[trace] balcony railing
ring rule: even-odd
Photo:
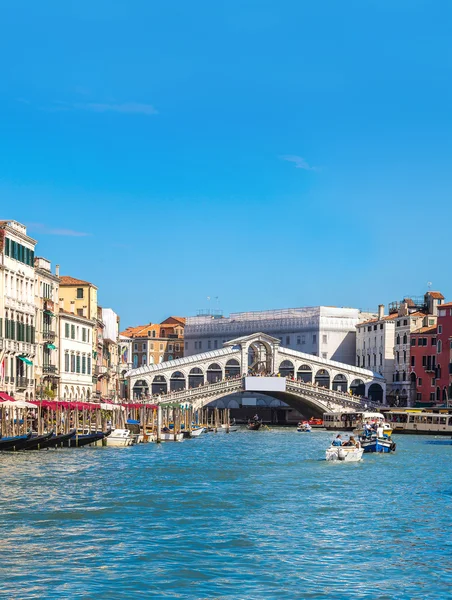
[[[57,372],[57,367],[54,365],[43,365],[43,373],[46,374],[53,374]]]
[[[29,384],[32,381],[24,377],[20,377],[20,376],[16,378],[16,387],[19,388],[26,388]]]
[[[44,340],[50,341],[54,341],[56,337],[56,333],[55,332],[50,330],[47,330],[43,332],[43,336]]]

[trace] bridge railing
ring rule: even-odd
[[[224,380],[218,382],[205,384],[195,388],[186,389],[160,396],[153,396],[152,400],[158,403],[162,404],[174,402],[192,401],[200,397],[208,395],[214,395],[227,389],[232,393],[234,391],[238,391],[243,389],[243,379],[241,376],[240,378]]]

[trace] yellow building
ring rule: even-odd
[[[98,312],[97,287],[91,283],[68,276],[61,276],[59,287],[60,307],[68,312],[72,312],[78,316],[82,316],[91,320],[96,320]]]

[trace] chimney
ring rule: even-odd
[[[384,304],[380,304],[379,306],[378,304],[378,319],[381,320],[384,316],[385,308]]]
[[[75,301],[71,301],[70,304],[70,312],[73,314],[75,314]]]
[[[60,265],[56,265],[55,270],[55,274],[58,278],[59,277],[60,267]]]

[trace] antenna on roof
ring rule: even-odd
[[[429,292],[431,290],[432,282],[427,282]]]

